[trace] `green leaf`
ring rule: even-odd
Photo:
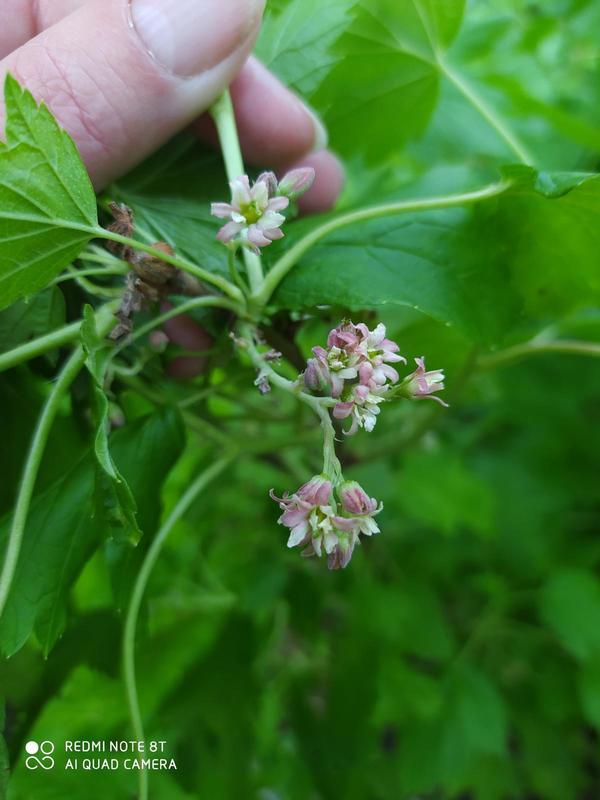
[[[257,56],[287,85],[306,96],[310,96],[341,57],[334,49],[335,42],[353,20],[352,11],[358,0],[329,0],[326,5],[318,0],[304,0],[300,2],[289,2],[278,15],[269,7],[266,12],[257,46]]]
[[[564,646],[572,655],[581,660],[585,660],[600,653],[600,582],[594,574],[582,569],[571,568],[558,571],[550,579],[540,594],[539,603],[540,612],[543,620],[555,633]]]
[[[509,261],[511,282],[523,300],[525,312],[532,316],[563,315],[578,308],[596,306],[600,301],[600,273],[596,256],[600,247],[600,231],[597,222],[600,209],[600,176],[590,175],[542,172],[517,185],[501,204],[498,219],[499,236],[510,236],[511,244]]]
[[[57,287],[52,287],[42,292],[19,300],[0,312],[0,347],[2,351],[7,351],[33,338],[47,333],[63,325],[65,320],[65,306],[63,294]]]
[[[344,56],[325,78],[312,100],[323,114],[334,146],[344,154],[354,154],[358,150],[373,162],[398,151],[402,143],[422,132],[435,107],[439,83],[438,69],[430,54],[437,41],[430,42],[428,34],[450,36],[452,27],[449,21],[452,17],[460,17],[463,2],[452,0],[441,0],[439,14],[430,3],[387,0],[363,0],[358,7],[354,23],[338,44]]]
[[[94,398],[94,420],[97,427],[94,443],[94,451],[98,465],[96,490],[98,503],[101,507],[101,516],[110,521],[113,526],[133,543],[137,542],[142,534],[136,519],[137,506],[130,488],[118,469],[111,455],[109,444],[109,401],[104,388],[106,377],[106,367],[111,355],[111,349],[106,340],[99,337],[97,333],[94,310],[89,304],[84,309],[84,316],[81,327],[81,335],[82,345],[86,354],[86,365],[92,377]]]
[[[339,228],[308,251],[284,280],[275,295],[276,302],[285,308],[298,309],[321,305],[337,305],[354,310],[390,305],[406,305],[449,325],[455,325],[475,341],[498,342],[524,319],[525,313],[544,322],[549,314],[564,314],[600,300],[600,276],[594,256],[600,244],[595,218],[600,210],[600,178],[592,174],[539,173],[524,167],[504,170],[514,185],[498,198],[470,207],[404,213]],[[288,236],[294,241],[306,234],[315,221],[304,220],[288,225]],[[421,183],[414,187],[414,199],[422,199]],[[405,188],[399,198],[404,199],[409,191]]]
[[[600,730],[600,657],[587,662],[581,667],[577,677],[578,690],[581,707],[586,720],[598,730]]]
[[[12,655],[20,649],[34,629],[45,653],[49,651],[64,628],[66,620],[66,603],[70,589],[85,563],[107,535],[107,521],[100,515],[93,512],[95,461],[88,455],[48,489],[35,498],[28,519],[22,548],[13,584],[0,624],[0,648],[5,655]],[[169,470],[181,452],[183,441],[180,418],[173,411],[167,410],[137,421],[116,431],[111,438],[111,449],[116,463],[128,481],[140,511],[141,526],[149,536],[157,521],[160,509],[160,488]],[[5,543],[10,521],[10,516],[0,525],[0,541]]]
[[[91,183],[74,143],[65,131],[61,129],[44,104],[38,106],[30,93],[23,88],[8,74],[5,81],[6,125],[6,144],[0,142],[0,308],[7,306],[23,295],[30,294],[42,288],[77,256],[97,228],[96,202]]]
[[[6,722],[5,713],[5,705],[4,700],[0,698],[0,796],[5,796],[8,784],[10,766],[9,757],[4,734]]]
[[[401,768],[402,782],[412,791],[429,791],[440,783],[453,793],[468,786],[468,774],[479,758],[493,756],[503,756],[506,748],[507,724],[505,704],[495,685],[486,674],[470,664],[456,665],[447,677],[445,685],[444,703],[436,719],[414,725],[402,751],[401,758]]]

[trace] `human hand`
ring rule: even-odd
[[[178,131],[190,124],[206,140],[215,139],[211,121],[203,113],[233,79],[231,89],[243,153],[248,162],[282,170],[299,164],[314,166],[318,175],[312,188],[300,201],[301,211],[323,211],[334,202],[342,183],[342,169],[333,155],[325,150],[326,134],[314,115],[263,66],[249,55],[259,30],[265,0],[51,0],[4,0],[0,45],[0,78],[9,71],[40,100],[44,100],[60,123],[74,138],[96,189],[100,189],[138,163]],[[189,349],[202,349],[206,335],[193,321],[176,319],[170,322],[167,332],[172,341]],[[176,374],[188,374],[198,369],[199,361],[187,359],[174,369]],[[0,104],[0,131],[3,127],[3,109]]]

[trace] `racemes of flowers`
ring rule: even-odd
[[[385,325],[381,323],[370,330],[366,324],[346,320],[329,332],[326,347],[315,346],[304,370],[295,381],[290,381],[277,374],[272,365],[280,354],[270,351],[260,353],[261,340],[256,328],[244,324],[235,340],[250,356],[258,372],[257,386],[264,395],[272,383],[295,394],[314,409],[322,422],[324,463],[322,473],[313,477],[293,493],[286,492],[279,498],[272,489],[270,494],[282,511],[278,522],[289,530],[288,547],[301,547],[304,556],[326,556],[330,570],[344,568],[349,562],[361,535],[370,536],[380,531],[375,518],[384,507],[356,482],[345,480],[335,450],[336,433],[333,420],[340,421],[344,435],[352,436],[361,429],[372,432],[384,403],[403,398],[414,400],[430,399],[446,405],[436,394],[445,387],[443,370],[426,370],[423,356],[415,359],[416,369],[401,379],[397,367],[408,363],[400,353],[398,344],[387,337]],[[216,237],[230,247],[245,247],[259,254],[262,248],[284,235],[281,229],[286,217],[280,212],[312,185],[315,175],[311,168],[300,168],[287,173],[280,182],[272,172],[263,172],[252,184],[246,174],[230,181],[231,203],[212,203],[212,214],[228,220]]]

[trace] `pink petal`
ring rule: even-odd
[[[217,217],[226,218],[230,216],[234,211],[233,207],[229,204],[220,202],[211,203],[211,214]]]
[[[236,238],[243,228],[241,224],[232,221],[223,226],[218,232],[216,238],[220,241],[224,242],[228,242]]]
[[[276,212],[285,209],[289,204],[289,200],[287,197],[279,196],[273,198],[269,201],[267,206],[267,210]]]
[[[348,417],[352,412],[354,406],[354,402],[340,402],[335,405],[333,409],[333,414],[334,418],[339,419],[344,419]]]
[[[264,235],[260,228],[256,224],[252,224],[248,229],[248,235],[247,237],[250,244],[260,247],[264,246],[269,245],[271,240],[264,236]]]

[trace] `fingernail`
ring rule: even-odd
[[[130,0],[130,13],[131,23],[148,53],[166,70],[183,77],[196,75],[213,67],[225,59],[241,45],[258,29],[265,0]]]
[[[326,149],[328,144],[328,132],[323,122],[320,117],[314,109],[305,103],[305,109],[310,117],[314,128],[314,139],[312,151],[315,152]]]

